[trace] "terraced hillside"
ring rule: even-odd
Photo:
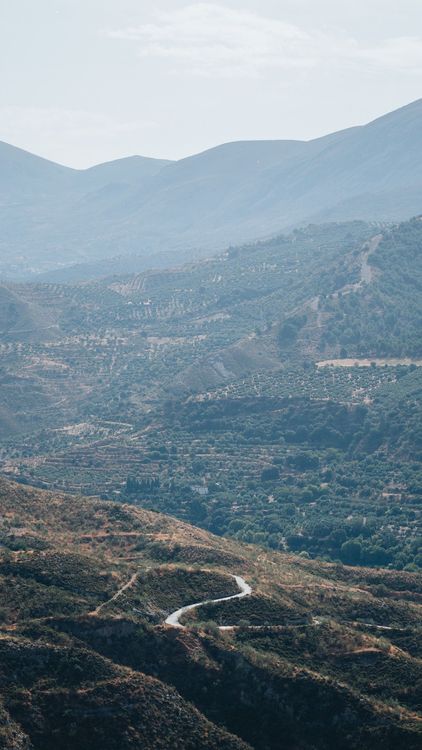
[[[0,380],[0,460],[3,473],[40,486],[117,498],[169,513],[216,533],[304,555],[358,564],[420,569],[420,499],[422,486],[420,421],[421,363],[420,317],[422,222],[418,218],[398,226],[382,227],[357,222],[313,227],[257,244],[233,249],[211,260],[167,271],[117,277],[71,286],[52,284],[16,285],[7,292],[55,323],[49,339],[24,340],[12,331],[2,338]]]
[[[55,324],[48,341],[26,340],[10,331],[1,337],[1,404],[6,408],[12,407],[18,423],[26,431],[28,421],[33,418],[33,428],[64,426],[98,418],[105,422],[139,423],[146,410],[165,398],[229,381],[252,371],[279,369],[281,365],[279,347],[272,331],[273,324],[294,307],[302,305],[324,285],[333,285],[333,278],[321,279],[321,262],[335,270],[350,265],[349,255],[374,229],[357,223],[313,229],[259,245],[236,250],[214,260],[172,271],[73,286],[47,285],[16,285],[8,291],[25,304],[42,310]]]
[[[217,537],[160,514],[121,504],[36,490],[0,480],[1,543],[0,578],[2,597],[0,648],[1,746],[11,750],[18,748],[127,748],[139,745],[152,747],[277,749],[282,735],[286,749],[375,748],[419,747],[421,735],[420,694],[420,576],[414,573],[348,568],[262,550]],[[179,629],[162,624],[169,612],[183,604],[232,594],[237,586],[229,573],[241,574],[253,589],[250,596],[198,609],[194,621],[204,617],[236,627],[221,632],[212,621]]]

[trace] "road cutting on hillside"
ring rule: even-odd
[[[187,627],[180,623],[180,618],[187,612],[193,609],[209,604],[222,602],[242,598],[251,594],[252,590],[251,586],[240,576],[232,575],[236,582],[239,588],[239,593],[224,597],[206,600],[184,606],[170,614],[165,620],[165,624],[169,625],[176,628],[184,628]],[[225,630],[231,629],[235,626],[220,626],[219,630]]]

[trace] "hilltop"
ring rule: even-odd
[[[338,745],[345,748],[418,747],[420,736],[417,689],[421,679],[418,631],[420,620],[420,575],[350,568],[305,560],[224,540],[170,518],[126,505],[31,489],[0,480],[2,544],[0,559],[0,583],[3,603],[0,639],[3,666],[0,677],[3,722],[0,736],[3,748],[75,748],[88,744],[92,748],[126,748],[140,742],[149,747],[215,748],[278,748],[281,734],[286,748],[317,750]],[[210,622],[178,630],[162,624],[167,614],[184,603],[233,593],[232,572],[243,575],[252,587],[252,596],[218,605],[218,611],[198,612],[199,616],[240,627],[221,632]]]

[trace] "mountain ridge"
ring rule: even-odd
[[[176,265],[180,254],[201,257],[233,244],[257,240],[311,221],[364,219],[378,221],[405,219],[421,212],[422,205],[422,103],[420,99],[364,125],[351,128],[308,141],[238,141],[221,145],[174,162],[137,157],[130,157],[83,170],[74,170],[18,153],[18,162],[29,158],[36,173],[35,192],[19,181],[20,168],[3,170],[3,192],[23,197],[24,201],[3,199],[0,214],[4,237],[0,245],[0,275],[11,278],[63,270],[76,264],[93,263],[116,257],[138,256],[149,269],[159,253],[173,253]],[[39,171],[40,166],[48,172],[43,183]]]

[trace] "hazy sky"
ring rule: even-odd
[[[369,120],[422,96],[422,0],[223,0],[212,2],[181,0],[0,0],[0,56],[1,62],[0,139],[77,168],[135,153],[176,159],[226,141],[245,139],[309,138]]]

